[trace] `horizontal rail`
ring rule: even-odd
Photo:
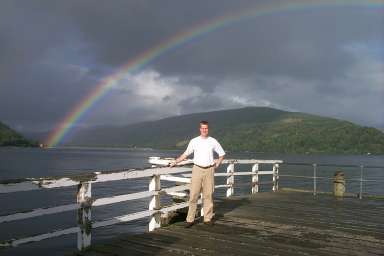
[[[234,163],[243,164],[275,164],[277,163],[280,164],[284,162],[281,160],[270,160],[250,159],[225,159],[221,162],[224,164],[230,164]],[[154,165],[167,166],[176,159],[173,158],[166,158],[154,157],[150,157],[148,162]],[[180,166],[193,164],[193,160],[191,159],[187,159],[177,164],[177,166]]]
[[[128,194],[125,194],[111,197],[101,198],[95,200],[90,204],[93,206],[97,206],[108,205],[121,202],[140,199],[149,197],[154,195],[163,193],[167,194],[175,192],[187,190],[189,187],[189,185],[182,185],[166,188],[164,188],[159,191],[146,191]],[[71,204],[59,206],[48,208],[42,208],[34,209],[28,212],[18,213],[12,214],[10,215],[0,216],[0,223],[8,222],[13,221],[41,216],[46,215],[64,212],[78,209],[82,206],[76,203],[77,204]]]
[[[254,175],[257,173],[249,172],[234,172],[232,173],[215,173],[214,176],[243,176]],[[260,175],[272,175],[273,173],[273,171],[258,171],[257,174]]]
[[[174,158],[167,158],[153,157],[149,157],[149,161],[148,161],[150,164],[164,166],[168,166],[171,162],[175,160]],[[191,159],[187,159],[178,163],[177,166],[182,166],[186,165],[193,164],[193,160]]]
[[[33,236],[24,238],[7,240],[7,241],[0,242],[0,248],[3,247],[17,246],[22,244],[41,241],[45,239],[57,237],[64,235],[71,234],[79,232],[79,227],[74,227],[70,228],[59,230],[52,232]]]
[[[88,182],[95,183],[121,180],[142,178],[147,177],[151,177],[155,175],[170,174],[181,173],[190,171],[190,168],[182,167],[175,168],[167,167],[161,167],[159,168],[155,168],[143,170],[139,170],[131,169],[113,172],[108,172],[104,173],[100,172],[94,172],[90,174],[89,173],[76,176],[63,177],[57,178],[34,178],[19,180],[6,180],[0,181],[0,193],[8,193],[34,190],[55,188],[62,187],[73,186],[77,185],[82,182]]]
[[[232,186],[228,184],[224,184],[222,185],[215,185],[215,188],[228,188]]]
[[[310,176],[294,175],[283,175],[281,174],[278,176],[283,177],[289,177],[302,178],[315,179],[313,178],[320,179],[327,179],[332,180],[333,178],[324,177],[318,176]]]
[[[334,164],[316,163],[317,166],[330,167],[352,167],[359,168],[362,166],[365,168],[384,168],[384,166],[373,165],[355,164],[351,165],[339,164]],[[313,166],[313,163],[294,162],[293,162],[285,162],[282,164],[287,165],[304,166]]]
[[[257,173],[249,172],[242,172],[224,173],[220,172],[218,173],[214,173],[215,178],[216,177],[220,177],[237,176],[246,176],[258,174],[259,175],[273,175],[273,171],[258,171]],[[190,177],[193,175],[190,173],[186,174],[182,174],[183,177]]]
[[[92,223],[92,228],[104,227],[124,222],[126,222],[143,218],[148,217],[156,213],[164,213],[184,208],[188,206],[188,202],[183,202],[185,203],[180,203],[165,207],[159,210],[147,210],[115,217],[105,220]],[[79,227],[73,227],[71,228],[64,229],[42,234],[24,238],[16,239],[9,240],[0,242],[0,248],[5,247],[16,246],[27,243],[41,241],[45,239],[56,237],[68,234],[79,233]],[[202,200],[200,198],[197,203],[201,204]]]
[[[384,180],[372,180],[368,179],[352,178],[344,178],[345,181],[351,181],[362,182],[360,181],[367,182],[380,182],[384,183]],[[313,176],[309,176],[295,175],[279,174],[280,177],[286,177],[303,178],[312,179],[315,177]],[[321,179],[332,180],[335,178],[331,177],[315,176],[316,179]]]
[[[174,197],[184,198],[188,196],[189,195],[185,192],[170,192],[168,193],[167,194]]]
[[[358,182],[356,181],[361,182],[359,181],[368,182],[373,182],[384,183],[384,180],[376,180],[362,179],[363,180],[355,178],[353,179],[346,179],[344,180],[350,181],[354,181]]]
[[[179,182],[190,183],[190,178],[184,177],[180,177],[169,175],[161,175],[160,178],[160,180],[172,181]]]
[[[0,216],[0,223],[8,222],[13,221],[31,218],[46,215],[64,212],[74,210],[76,210],[80,208],[79,204],[75,203],[76,204],[71,204],[59,206],[48,208],[42,208],[34,209],[28,212],[18,213],[12,214],[10,215]]]
[[[250,159],[224,159],[222,162],[222,163],[227,164],[232,164],[230,163],[239,164],[281,164],[284,162],[281,160],[268,160]]]
[[[110,197],[96,199],[91,205],[94,206],[99,206],[112,204],[126,201],[135,200],[149,197],[154,195],[156,193],[153,191],[145,191],[141,192],[134,193],[128,194],[126,194]]]
[[[124,215],[111,218],[103,221],[99,221],[92,224],[92,228],[96,228],[108,226],[123,222],[126,222],[134,220],[139,219],[150,216],[156,212],[158,211],[156,210],[144,210],[146,211],[142,211],[134,213]]]

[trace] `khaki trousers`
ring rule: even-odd
[[[192,175],[190,187],[190,191],[189,208],[187,217],[186,222],[193,222],[195,218],[197,203],[199,196],[202,190],[203,197],[203,201],[204,221],[206,222],[211,220],[213,215],[213,203],[214,181],[214,167],[204,169],[194,165],[192,169]]]

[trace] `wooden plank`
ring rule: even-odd
[[[168,192],[167,194],[171,196],[176,197],[183,198],[183,197],[185,198],[189,195],[185,192]]]
[[[231,186],[229,185],[223,184],[225,185],[215,185],[215,188],[228,188]]]
[[[175,160],[175,158],[167,158],[153,157],[149,157],[149,161],[148,161],[150,164],[162,166],[168,166],[171,162]],[[187,159],[180,162],[176,165],[179,166],[187,165],[192,164],[193,164],[193,160],[191,159]]]
[[[184,167],[162,167],[158,168],[154,168],[142,170],[135,170],[125,171],[114,173],[102,173],[98,175],[94,181],[91,182],[95,183],[98,182],[113,181],[117,180],[134,179],[147,177],[151,177],[155,175],[175,174],[177,173],[190,172],[191,170],[190,168]]]
[[[40,241],[45,239],[52,238],[64,235],[71,234],[79,232],[80,229],[77,227],[71,227],[73,228],[69,228],[43,234],[30,237],[17,239],[13,239],[6,241],[4,241],[0,242],[0,248],[2,247],[19,246],[19,245],[27,243]]]
[[[147,210],[146,211],[142,211],[130,214],[123,215],[114,217],[106,220],[100,221],[93,223],[92,227],[95,228],[108,226],[113,225],[119,223],[126,222],[151,216],[152,214],[156,212],[157,211],[151,210],[153,211]]]
[[[252,159],[225,159],[224,158],[223,163],[230,164],[230,163],[241,164],[268,164],[283,163],[283,161],[281,160],[270,160]]]
[[[178,228],[167,229],[166,235],[174,235],[175,237],[180,237],[182,241],[177,241],[177,243],[186,244],[184,247],[192,243],[189,241],[196,241],[196,247],[200,249],[200,254],[196,255],[204,255],[202,251],[212,251],[214,255],[254,255],[256,251],[258,255],[308,255],[308,252],[299,252],[296,247],[270,241],[266,242],[262,241],[272,234],[268,230],[264,231],[264,234],[255,233],[251,234],[248,228],[242,228],[241,226],[225,225],[220,223],[211,228],[207,228],[201,225],[196,226],[194,229],[186,231],[184,229]],[[164,229],[158,231],[165,234]],[[312,248],[312,252],[316,251]],[[320,255],[328,255],[324,253]]]
[[[384,221],[381,210],[384,209],[384,200],[360,200],[351,198],[346,200],[337,200],[331,196],[319,195],[314,198],[311,194],[294,192],[269,192],[267,193],[257,193],[249,197],[234,197],[217,201],[215,206],[217,219],[216,224],[212,227],[198,224],[189,229],[185,229],[181,222],[167,227],[159,229],[150,234],[124,236],[113,250],[105,252],[105,255],[112,252],[118,254],[128,253],[134,255],[153,255],[176,255],[180,254],[191,255],[260,255],[309,255],[314,256],[337,255],[343,256],[356,255],[382,255],[384,251]],[[146,247],[151,249],[146,253]]]
[[[45,189],[73,186],[77,185],[83,181],[89,181],[93,183],[112,181],[150,177],[154,175],[173,174],[179,173],[190,172],[192,169],[185,167],[163,167],[159,168],[154,168],[142,170],[129,169],[120,171],[96,172],[88,173],[75,176],[66,177],[48,178],[35,178],[25,179],[6,181],[0,181],[0,193],[7,193]]]
[[[214,176],[216,177],[220,177],[234,176],[250,176],[255,174],[252,172],[234,172],[233,174],[231,173],[215,173]],[[273,173],[273,171],[259,171],[258,174],[261,175],[272,175]],[[188,175],[187,173],[186,175]],[[312,180],[312,177],[311,178]]]
[[[190,178],[183,177],[179,177],[170,175],[161,175],[160,178],[162,180],[178,182],[186,183],[190,183]]]
[[[144,192],[139,192],[121,195],[114,196],[105,198],[100,198],[95,200],[92,204],[92,206],[99,206],[112,204],[126,201],[135,200],[143,198],[146,198],[155,195],[155,192],[153,191],[142,191]]]
[[[59,206],[47,208],[38,208],[27,212],[17,213],[9,215],[4,216],[0,216],[0,223],[8,222],[13,221],[19,220],[36,217],[39,216],[52,214],[69,211],[79,209],[79,205],[77,203],[73,204],[70,204]]]
[[[238,164],[270,164],[283,163],[283,161],[281,160],[272,160],[252,159],[225,159],[221,162],[224,164],[233,164],[231,163]],[[154,164],[152,165],[168,166],[170,162],[176,160],[173,158],[149,157],[149,163]],[[180,166],[193,164],[193,160],[191,159],[187,159],[177,164],[177,166]]]
[[[27,212],[17,213],[9,215],[0,216],[0,223],[13,221],[30,218],[46,215],[64,212],[79,209],[79,206],[76,202],[75,204],[71,204],[53,207],[47,208],[39,208],[31,210]],[[140,192],[109,197],[96,199],[92,204],[92,206],[99,206],[112,204],[127,201],[139,199],[149,197],[155,195],[155,191],[143,191],[145,192]],[[185,187],[176,186],[167,189],[163,189],[164,192],[170,191],[185,190]]]

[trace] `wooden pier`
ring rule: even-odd
[[[111,255],[236,255],[379,255],[384,255],[384,200],[348,198],[338,199],[330,195],[321,194],[314,196],[310,193],[287,191],[257,193],[247,196],[219,199],[215,201],[216,221],[214,226],[209,226],[199,223],[191,228],[186,229],[181,221],[145,234],[121,236],[104,244],[94,244],[87,251],[73,253],[75,255],[92,256]]]
[[[368,180],[363,177],[366,168],[384,168],[360,165],[360,179],[348,179],[360,183],[360,194],[345,194],[344,199],[338,199],[331,194],[318,191],[317,186],[318,179],[334,183],[334,189],[346,184],[331,177],[318,176],[316,167],[331,166],[327,164],[300,164],[313,169],[313,175],[295,175],[281,173],[280,167],[295,163],[284,163],[280,160],[242,159],[227,159],[222,162],[226,165],[226,171],[216,172],[214,177],[219,177],[214,189],[224,190],[215,201],[216,222],[214,226],[209,226],[199,223],[189,229],[185,229],[182,215],[179,221],[167,226],[161,227],[176,210],[186,209],[188,202],[178,202],[160,201],[165,195],[187,201],[191,172],[190,159],[173,168],[167,166],[169,158],[149,157],[151,168],[95,171],[74,176],[30,178],[0,181],[0,193],[11,194],[15,192],[24,192],[77,186],[76,203],[11,212],[0,217],[0,223],[12,222],[70,211],[77,211],[77,226],[54,230],[46,233],[12,238],[0,242],[0,249],[5,249],[64,235],[77,234],[77,251],[69,255],[97,256],[106,255],[312,255],[384,255],[384,198],[363,193],[363,185],[368,182],[382,184],[384,180]],[[143,234],[120,236],[103,244],[91,242],[92,233],[95,229],[145,218],[148,219],[148,232]],[[149,187],[142,187],[143,191],[110,195],[96,198],[91,184],[138,179],[146,179]],[[93,208],[124,202],[147,199],[148,209],[100,220],[91,213]],[[310,193],[282,190],[279,186],[280,177],[313,179],[313,189]],[[267,186],[268,192],[260,192],[260,186]],[[243,192],[237,190],[240,184]],[[244,195],[247,190],[251,194]],[[344,192],[344,187],[339,191]]]

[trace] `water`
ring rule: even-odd
[[[40,149],[35,148],[0,148],[0,180],[27,177],[39,177],[73,175],[94,171],[113,170],[119,170],[129,168],[143,168],[150,167],[147,161],[149,156],[174,157],[179,155],[181,151],[170,151],[102,148],[104,149],[84,148]],[[6,215],[16,212],[28,210],[40,207],[46,207],[74,203],[76,199],[76,187],[4,194],[0,194],[0,215]],[[13,238],[48,232],[54,230],[76,226],[76,211],[12,222],[0,224],[0,241]],[[313,163],[384,166],[384,156],[337,156],[315,155],[291,155],[244,153],[228,153],[227,158],[254,159],[277,159],[292,163]],[[66,236],[45,240],[41,242],[22,245],[16,248],[0,250],[0,255],[62,255],[75,250],[77,241],[76,233]],[[96,198],[147,190],[149,178],[142,179],[92,184],[92,195]],[[145,199],[98,207],[94,207],[92,211],[92,219],[96,221],[147,209],[149,201]],[[147,228],[147,219],[92,230],[92,243],[100,243],[114,237],[119,234],[144,232]],[[312,189],[313,179],[291,178],[282,176],[280,180],[280,187],[291,187]],[[313,166],[291,165],[281,165],[280,174],[302,175],[309,176],[313,175]],[[249,193],[250,187],[250,176],[235,178],[235,184],[249,184],[245,186],[235,185],[235,195]],[[384,168],[370,168],[364,170],[364,178],[384,181]],[[364,192],[374,194],[384,194],[384,188],[383,183],[370,182],[368,186],[364,186]],[[331,178],[338,168],[318,166],[317,171],[317,176]],[[360,167],[340,167],[345,173],[347,179],[354,178],[360,178]],[[332,181],[325,179],[318,179],[318,190],[328,191],[332,190]],[[359,193],[359,182],[347,181],[347,192]],[[236,166],[236,171],[251,171],[251,165]],[[225,178],[217,177],[216,184],[225,184]],[[216,189],[216,196],[223,196],[225,191],[221,189]],[[260,187],[263,192],[271,189],[271,184]],[[270,181],[272,176],[263,176],[261,181]],[[272,166],[262,165],[262,170],[270,170]],[[225,172],[225,165],[217,171]]]

